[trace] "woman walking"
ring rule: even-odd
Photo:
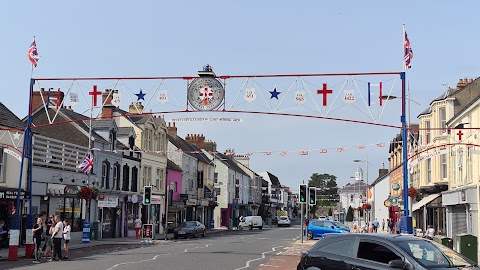
[[[40,258],[38,258],[41,253],[41,242],[43,230],[43,222],[42,218],[37,218],[37,221],[32,230],[33,234],[34,243],[35,247],[34,252],[34,260],[36,261]]]

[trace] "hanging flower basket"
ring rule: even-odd
[[[408,189],[408,196],[412,199],[417,198],[420,194],[418,190],[416,188],[412,187]]]
[[[362,207],[359,207],[355,210],[359,211],[362,211]]]
[[[99,192],[97,188],[95,187],[81,186],[80,190],[78,191],[77,196],[81,199],[89,200],[98,198],[97,197]]]
[[[365,203],[365,205],[364,203],[362,207],[364,208],[362,209],[369,210],[371,209],[371,205],[367,203]]]

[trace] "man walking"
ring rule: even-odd
[[[55,222],[56,224],[52,234],[53,246],[53,252],[52,257],[49,261],[61,260],[62,258],[61,249],[63,234],[64,227],[60,217],[61,216],[57,215],[55,217]]]
[[[377,233],[378,231],[379,223],[377,219],[376,218],[373,222],[373,224],[374,232]]]
[[[385,219],[382,219],[382,231],[385,231]]]

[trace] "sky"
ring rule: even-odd
[[[414,54],[411,68],[406,75],[411,94],[410,119],[414,124],[417,115],[428,107],[430,102],[449,87],[455,87],[459,78],[476,78],[480,72],[479,41],[477,33],[479,2],[431,1],[135,1],[86,1],[6,1],[0,11],[0,77],[3,89],[0,93],[0,101],[22,119],[27,113],[29,80],[32,76],[31,64],[27,57],[27,51],[35,35],[40,60],[33,72],[33,78],[56,77],[105,77],[194,76],[208,62],[217,75],[382,72],[402,72],[403,45],[402,25],[405,24]],[[307,181],[313,173],[334,174],[340,187],[351,181],[359,164],[365,172],[368,164],[368,181],[372,183],[381,167],[388,168],[388,143],[398,134],[399,129],[341,121],[272,115],[256,115],[236,113],[218,113],[205,116],[239,118],[241,123],[223,123],[185,122],[177,123],[179,135],[200,134],[217,143],[219,150],[234,149],[237,154],[252,152],[250,167],[257,172],[268,171],[279,177],[281,183],[295,190],[302,181]],[[286,97],[290,80],[271,79],[259,82],[255,90],[273,107],[287,105],[269,97],[275,84]],[[391,100],[381,123],[400,126],[401,100]],[[331,116],[351,120],[363,119],[366,111],[352,106],[340,106]],[[327,81],[338,92],[345,77],[307,79],[309,92]],[[186,99],[186,83],[181,81],[170,83],[170,100],[174,95],[182,105]],[[232,81],[226,89],[227,103],[231,106],[244,80]],[[127,82],[123,86],[133,94],[140,88],[151,93],[155,87],[154,83],[138,84]],[[166,122],[176,118],[204,116],[198,113],[164,114]],[[42,81],[41,87],[60,87],[67,91],[70,82],[52,83]],[[81,82],[76,90],[83,95],[91,89],[90,82]],[[398,80],[394,86],[384,86],[393,95],[400,96]],[[394,76],[377,76],[367,80],[393,82]],[[151,111],[168,111],[176,108],[153,106]],[[281,112],[302,113],[308,109],[286,109]],[[320,154],[314,150],[329,148],[328,153]],[[299,155],[300,150],[310,150],[308,155]],[[104,89],[112,84],[97,82]],[[366,79],[356,81],[364,88]],[[280,155],[280,151],[289,151],[287,156]],[[258,110],[245,105],[244,110]],[[261,152],[273,152],[270,157]],[[339,153],[337,148],[347,148]],[[364,145],[365,149],[355,148]]]

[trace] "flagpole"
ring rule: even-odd
[[[406,34],[405,24],[403,24],[403,33],[402,38],[403,42],[402,47],[402,52],[403,56],[402,61],[403,70],[404,72],[406,71],[405,58],[405,32]]]

